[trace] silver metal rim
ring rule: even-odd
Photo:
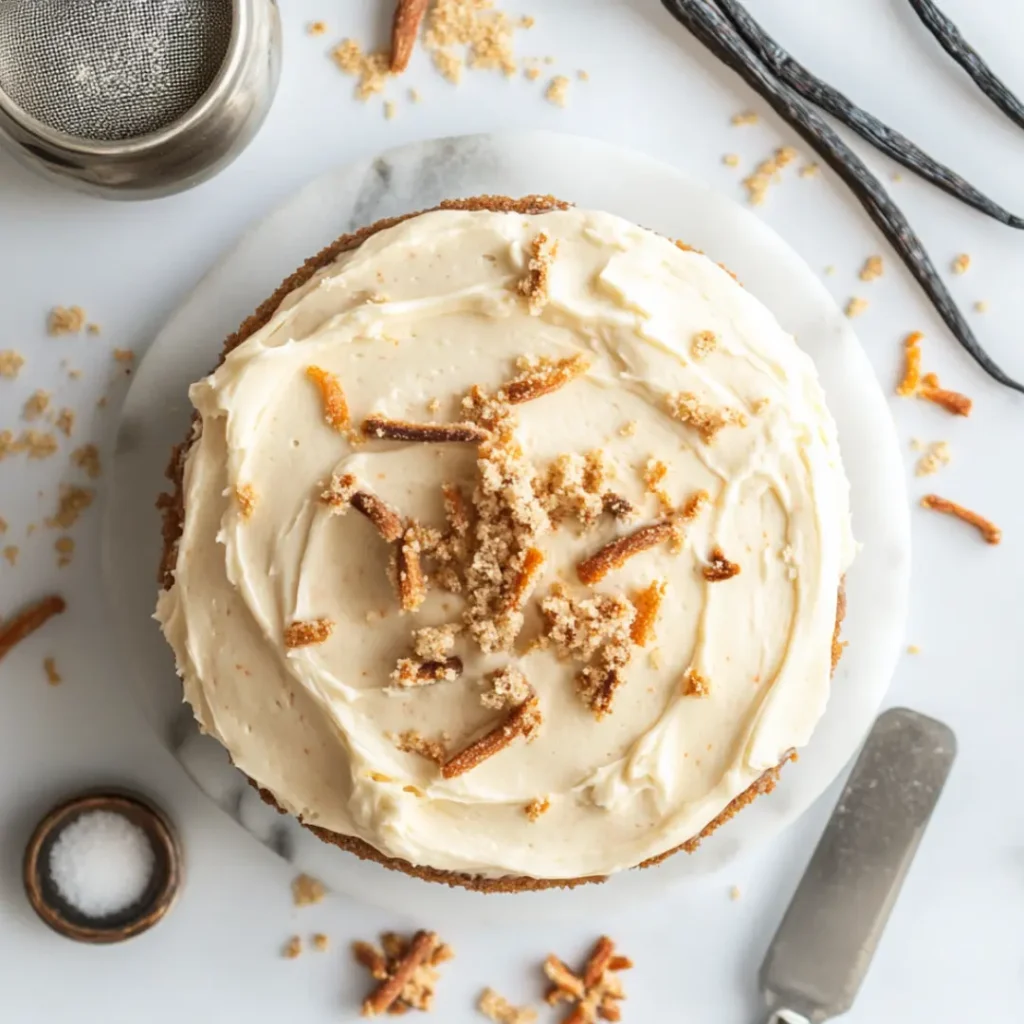
[[[232,28],[224,59],[209,87],[189,110],[159,130],[128,140],[103,140],[91,141],[51,128],[28,114],[13,102],[4,90],[0,87],[0,110],[29,133],[67,151],[88,155],[107,156],[133,156],[159,146],[205,118],[211,108],[220,101],[222,94],[230,89],[245,57],[245,44],[251,30],[251,0],[232,0]]]

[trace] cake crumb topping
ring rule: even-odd
[[[850,297],[847,303],[844,311],[847,318],[854,318],[864,313],[867,309],[869,304],[867,300],[861,297]]]
[[[493,989],[488,987],[480,995],[477,1006],[482,1014],[496,1024],[533,1024],[537,1019],[536,1011],[528,1007],[516,1007]]]
[[[25,402],[22,411],[22,418],[27,421],[31,422],[44,415],[49,407],[51,397],[50,393],[38,388]]]
[[[325,642],[333,632],[334,624],[330,619],[322,618],[314,620],[293,622],[285,629],[284,640],[285,646],[290,649],[319,644]]]
[[[510,706],[518,706],[531,698],[533,690],[523,673],[512,665],[506,667],[489,675],[490,689],[481,695],[481,704],[495,710],[502,710]]]
[[[915,472],[917,476],[925,476],[932,475],[951,462],[951,451],[947,441],[938,441],[929,445],[927,450],[922,454],[917,463]]]
[[[415,730],[407,730],[396,736],[390,736],[396,747],[401,752],[414,754],[441,765],[449,758],[444,738],[440,738],[431,740]]]
[[[256,496],[254,488],[250,483],[236,485],[234,490],[241,517],[244,521],[250,519],[256,507]]]
[[[882,276],[884,268],[882,257],[878,255],[872,255],[867,258],[859,274],[861,280],[867,282],[872,281]]]
[[[78,305],[69,307],[56,306],[50,310],[47,319],[47,333],[52,336],[59,336],[80,333],[85,325],[86,321],[86,312]]]
[[[527,274],[518,284],[518,292],[526,297],[530,313],[535,316],[541,313],[549,300],[550,272],[558,250],[558,242],[550,240],[544,232],[539,232],[532,241],[530,247],[530,257],[527,267]]]
[[[703,404],[693,392],[681,392],[666,396],[666,403],[669,414],[674,418],[696,430],[705,444],[711,444],[719,431],[730,425],[747,426],[747,417],[743,412],[730,408],[716,408]]]
[[[315,933],[312,937],[312,944],[314,949],[319,952],[324,952],[328,950],[330,945],[329,937],[323,933]]]
[[[302,873],[294,878],[291,884],[293,903],[296,907],[301,907],[320,903],[326,895],[326,888],[322,882],[308,874]]]
[[[16,378],[25,362],[24,358],[19,352],[12,350],[0,351],[0,377],[11,379]]]
[[[73,554],[75,549],[75,543],[72,537],[66,536],[62,536],[57,539],[54,544],[54,548],[57,553],[57,562],[58,568],[65,567],[71,563]]]
[[[545,98],[548,102],[561,107],[566,107],[568,100],[568,91],[570,82],[569,78],[563,75],[553,77],[545,92]]]
[[[453,681],[462,674],[464,665],[461,658],[452,656],[426,660],[418,660],[407,658],[400,659],[390,677],[394,684],[403,688],[417,687],[443,681]]]
[[[286,943],[282,950],[282,956],[287,959],[296,959],[302,954],[302,939],[298,936],[292,936]]]
[[[695,333],[691,341],[691,353],[695,359],[702,360],[715,351],[718,345],[718,337],[713,331],[705,330]]]
[[[524,806],[524,812],[530,822],[535,822],[551,808],[550,799],[546,797],[542,798],[536,798],[532,800]]]
[[[76,416],[75,412],[71,408],[64,407],[60,411],[56,419],[55,424],[56,428],[67,437],[71,437],[74,427]]]
[[[91,506],[94,498],[94,492],[90,489],[67,484],[61,485],[57,509],[54,515],[46,519],[46,525],[52,528],[70,529],[77,521],[81,514]]]
[[[691,666],[685,671],[682,680],[681,689],[683,696],[707,697],[710,693],[710,686],[709,682],[701,673]]]

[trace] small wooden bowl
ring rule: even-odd
[[[23,867],[24,886],[30,903],[40,918],[56,932],[74,940],[92,943],[114,943],[133,937],[151,928],[164,917],[176,899],[181,881],[182,857],[173,827],[162,812],[137,795],[121,792],[104,791],[86,793],[67,800],[50,811],[35,829],[26,849]],[[120,814],[144,831],[150,842],[154,852],[153,873],[147,889],[136,903],[116,913],[100,918],[89,917],[65,900],[54,883],[49,870],[50,854],[57,839],[64,829],[83,814],[100,809]]]

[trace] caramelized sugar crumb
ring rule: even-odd
[[[558,242],[550,240],[544,232],[539,232],[530,244],[530,257],[527,268],[527,274],[518,284],[518,292],[526,297],[531,315],[539,315],[547,304],[549,298],[550,272],[558,250]]]
[[[530,821],[534,822],[550,809],[550,799],[546,797],[542,798],[535,798],[525,805],[524,812]]]
[[[306,368],[306,375],[319,389],[324,409],[324,420],[331,427],[340,432],[346,431],[350,426],[350,415],[347,401],[338,376],[315,365]]]
[[[332,620],[324,618],[314,620],[293,622],[285,629],[284,638],[285,647],[290,649],[323,643],[328,639],[333,631],[334,625]]]
[[[907,335],[904,341],[904,368],[902,377],[896,388],[896,393],[904,398],[916,394],[921,378],[921,344],[923,333],[916,331]]]
[[[742,569],[739,565],[728,560],[720,548],[716,546],[711,551],[708,563],[703,569],[702,574],[707,582],[717,582],[727,580],[739,574]]]
[[[633,643],[640,647],[646,647],[655,637],[655,625],[667,588],[666,580],[654,580],[647,586],[633,595],[632,602],[636,610],[636,616],[632,624],[630,636]]]

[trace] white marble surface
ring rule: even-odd
[[[36,464],[8,458],[0,468],[0,512],[11,525],[1,543],[22,546],[17,567],[0,562],[0,615],[54,586],[69,596],[71,611],[0,663],[0,906],[0,1019],[13,1022],[353,1020],[361,980],[340,947],[383,927],[428,924],[443,930],[460,952],[439,993],[437,1020],[469,1024],[473,993],[488,983],[523,999],[536,993],[534,961],[549,948],[575,958],[599,931],[609,931],[636,960],[627,1019],[740,1023],[758,1018],[756,967],[835,796],[834,789],[779,839],[744,856],[726,871],[650,905],[537,928],[404,919],[339,896],[301,912],[290,907],[288,869],[200,795],[124,696],[127,668],[111,635],[99,583],[99,513],[92,509],[77,527],[75,563],[58,571],[49,530],[25,538],[26,526],[50,513],[59,481],[71,477],[62,455]],[[738,197],[738,173],[720,164],[722,153],[737,152],[746,166],[792,136],[769,115],[752,127],[730,128],[730,114],[760,104],[701,53],[652,0],[620,4],[561,1],[521,8],[539,16],[522,52],[556,57],[555,71],[589,70],[590,82],[572,81],[565,111],[542,103],[538,84],[476,74],[454,91],[418,55],[409,75],[424,97],[415,109],[400,99],[398,118],[385,122],[377,100],[362,108],[349,100],[350,85],[323,59],[324,41],[303,36],[305,21],[323,17],[335,36],[370,37],[377,5],[290,0],[285,15],[287,54],[279,101],[253,147],[218,179],[186,195],[144,206],[112,205],[58,191],[0,157],[0,348],[19,348],[30,361],[17,382],[0,381],[0,429],[16,424],[21,402],[37,386],[79,410],[75,443],[96,440],[108,458],[124,383],[109,352],[116,346],[142,350],[212,261],[247,224],[325,169],[413,139],[486,130],[540,127],[591,135],[649,152]],[[1014,669],[1021,656],[1022,568],[1017,464],[1024,418],[1021,400],[988,383],[960,353],[891,258],[884,278],[865,285],[855,275],[866,255],[884,250],[865,218],[829,174],[806,180],[789,173],[758,211],[813,267],[836,266],[825,283],[841,303],[855,293],[871,299],[857,330],[886,389],[896,373],[900,338],[909,329],[925,330],[927,366],[977,399],[975,414],[959,422],[920,402],[890,398],[902,439],[950,440],[954,463],[932,482],[913,478],[910,448],[904,448],[911,498],[933,488],[988,512],[1007,532],[1001,548],[988,548],[956,524],[913,510],[915,564],[908,640],[922,651],[900,663],[888,699],[936,715],[957,729],[960,757],[850,1020],[1016,1022],[1024,1013],[1024,813],[1012,787],[1024,697]],[[1024,136],[985,104],[924,34],[902,0],[869,0],[843,5],[804,0],[756,0],[756,13],[796,53],[1013,209],[1024,210]],[[19,860],[28,829],[49,803],[73,788],[102,781],[135,784],[159,798],[179,823],[188,854],[188,879],[179,907],[154,931],[119,948],[84,948],[59,939],[37,923],[20,893]],[[1018,328],[1021,238],[906,177],[892,188],[943,268],[961,250],[974,257],[970,273],[950,281],[960,301],[987,300],[990,311],[975,318],[980,335],[1009,372],[1024,377]],[[1014,2],[943,2],[1006,80],[1024,94],[1017,56],[1024,20]],[[104,328],[101,337],[51,341],[42,334],[43,311],[53,304],[81,303]],[[330,933],[335,949],[284,962],[278,948],[291,934]],[[65,678],[61,687],[47,688],[40,659],[53,654]],[[65,379],[61,359],[84,371],[79,381]],[[112,396],[105,411],[94,406],[104,391]]]

